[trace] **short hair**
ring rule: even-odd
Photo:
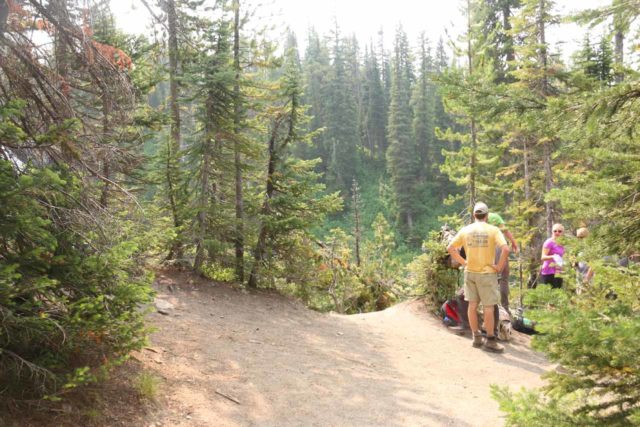
[[[474,218],[481,220],[483,220],[489,215],[486,213],[474,213]]]

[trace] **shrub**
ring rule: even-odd
[[[525,303],[534,308],[528,315],[537,322],[536,329],[541,333],[534,337],[532,343],[534,348],[545,353],[552,362],[561,364],[562,369],[545,374],[548,385],[540,390],[512,393],[503,388],[493,388],[493,394],[507,414],[507,424],[516,426],[557,425],[640,425],[640,308],[637,297],[637,272],[627,271],[625,280],[613,281],[605,284],[596,282],[587,292],[577,296],[542,285],[527,294]],[[597,274],[610,279],[616,276],[601,269]]]
[[[96,380],[101,370],[121,361],[132,349],[140,348],[144,342],[143,312],[139,305],[149,301],[151,276],[140,268],[140,249],[136,241],[127,239],[119,232],[121,224],[115,219],[88,211],[83,203],[88,189],[63,169],[25,167],[19,174],[9,161],[0,161],[0,378],[2,398],[33,399],[45,396],[54,400],[64,392],[79,385]]]
[[[450,268],[445,264],[444,260],[447,254],[446,248],[441,241],[438,232],[432,231],[424,242],[423,247],[424,253],[415,258],[408,267],[410,273],[409,282],[412,287],[424,295],[428,303],[434,308],[439,307],[447,299],[454,295],[459,285],[461,278],[461,272]]]

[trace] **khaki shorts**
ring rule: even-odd
[[[500,295],[498,285],[497,275],[494,273],[478,273],[466,271],[464,273],[464,284],[465,300],[471,302],[482,302],[482,304],[486,306],[498,304],[500,300]]]

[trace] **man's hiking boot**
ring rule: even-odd
[[[478,332],[474,333],[473,332],[473,337],[472,346],[475,348],[479,348],[483,346],[483,339],[482,335]]]
[[[495,336],[490,336],[485,339],[483,349],[487,351],[497,353],[501,353],[504,351],[504,347],[502,345],[498,344],[497,340]],[[474,345],[475,347],[475,342]]]

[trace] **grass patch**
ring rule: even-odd
[[[150,373],[146,372],[141,372],[137,378],[134,384],[136,390],[140,398],[144,400],[151,401],[155,401],[158,395],[159,389],[160,381],[158,377]]]

